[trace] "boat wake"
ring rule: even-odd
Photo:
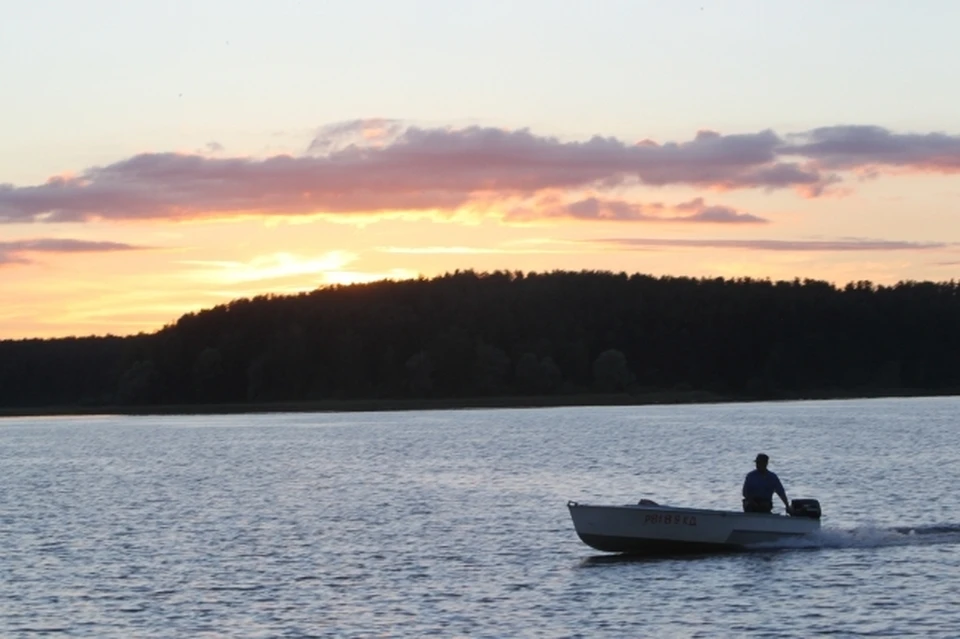
[[[848,529],[838,529],[824,528],[817,532],[801,537],[756,544],[726,551],[674,554],[668,553],[651,555],[629,554],[616,554],[592,556],[582,561],[585,566],[666,560],[694,560],[712,556],[749,553],[773,553],[796,550],[841,549],[864,549],[905,546],[927,546],[951,544],[960,544],[960,524],[944,524],[914,527],[892,527],[864,526]]]
[[[750,550],[860,548],[877,548],[903,546],[922,546],[960,543],[960,523],[911,527],[891,527],[863,526],[850,529],[824,528],[817,532],[802,537],[761,544],[751,545]]]

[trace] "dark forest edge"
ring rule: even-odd
[[[266,414],[275,413],[324,413],[504,409],[633,406],[738,403],[748,402],[837,400],[960,396],[960,388],[933,394],[928,392],[896,390],[865,393],[826,392],[800,395],[787,395],[776,398],[728,397],[702,391],[657,392],[630,394],[588,394],[564,396],[515,396],[438,399],[372,399],[261,403],[159,405],[151,406],[53,406],[26,408],[0,408],[0,417],[91,416],[124,415],[128,416]]]
[[[594,271],[537,273],[460,271],[435,278],[331,287],[297,295],[242,299],[183,317],[155,333],[125,336],[0,341],[0,415],[53,414],[172,414],[613,405],[957,394],[960,384],[960,283],[903,282],[889,287],[858,281],[840,288],[822,281],[658,277]]]

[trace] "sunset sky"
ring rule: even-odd
[[[0,40],[0,338],[149,333],[187,313],[255,294],[304,292],[326,284],[438,275],[455,269],[537,271],[594,269],[669,275],[876,281],[960,279],[960,2],[699,0],[449,2],[431,1],[208,0],[155,2],[34,0],[3,5]]]

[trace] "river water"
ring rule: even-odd
[[[0,637],[812,637],[955,637],[960,635],[960,398],[939,398],[673,406],[211,416],[0,418],[0,565]],[[823,532],[812,541],[759,551],[687,558],[625,559],[593,551],[576,538],[565,502],[624,504],[646,497],[668,505],[738,509],[741,479],[760,451],[766,452],[792,498],[818,497],[824,509]]]

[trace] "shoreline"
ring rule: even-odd
[[[384,398],[338,399],[292,402],[204,404],[180,404],[137,406],[104,405],[96,406],[79,406],[0,407],[0,417],[88,416],[93,415],[193,415],[332,412],[374,412],[527,408],[629,406],[736,403],[927,397],[940,397],[960,395],[956,389],[940,391],[928,390],[909,391],[900,389],[896,391],[879,392],[833,392],[790,394],[762,397],[732,396],[703,391],[666,391],[630,394],[592,394],[450,398],[388,399]]]

